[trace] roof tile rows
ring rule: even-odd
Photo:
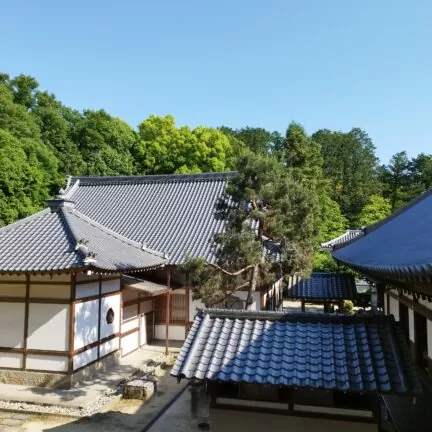
[[[171,373],[174,377],[191,379],[268,384],[287,386],[316,388],[358,392],[422,393],[403,335],[392,317],[379,316],[371,317],[350,317],[338,315],[322,315],[238,312],[209,310],[198,313]]]
[[[309,278],[302,278],[299,276],[290,276],[288,283],[284,292],[285,297],[291,299],[323,301],[330,300],[354,300],[357,296],[357,291],[354,277],[350,274],[334,273],[312,273]]]
[[[208,173],[189,175],[166,175],[126,177],[89,177],[73,178],[67,197],[75,202],[76,208],[81,212],[112,230],[130,239],[144,244],[153,250],[167,253],[171,264],[180,264],[189,256],[199,256],[212,261],[212,241],[214,235],[222,231],[224,222],[215,217],[215,204],[222,195],[229,179],[236,173]]]

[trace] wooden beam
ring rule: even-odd
[[[74,338],[75,316],[75,308],[76,286],[76,274],[72,274],[71,283],[71,298],[69,312],[70,312],[69,321],[69,348],[68,369],[68,373],[71,374],[73,373],[73,367],[74,345]]]
[[[98,341],[97,356],[98,360],[100,357],[100,346],[101,326],[101,311],[102,303],[101,305],[102,297],[102,277],[103,276],[99,275],[99,287],[98,314],[98,332],[97,341]]]
[[[170,313],[170,294],[171,288],[170,286],[171,282],[171,278],[170,271],[168,268],[167,275],[167,286],[168,290],[166,296],[166,321],[165,326],[166,324],[165,349],[165,354],[168,355],[169,347],[169,333]]]

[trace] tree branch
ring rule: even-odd
[[[211,263],[206,263],[209,265],[217,269],[223,273],[230,276],[235,276],[239,275],[252,268],[256,265],[254,264],[248,265],[248,266],[238,271],[234,272],[229,272],[226,270],[215,264]]]
[[[237,287],[233,290],[228,293],[225,297],[215,302],[210,304],[210,307],[212,307],[216,304],[223,302],[225,302],[232,294],[245,287],[249,285],[249,282],[247,282]],[[239,301],[245,301],[243,300],[239,298]]]

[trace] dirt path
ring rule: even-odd
[[[104,432],[119,431],[140,432],[146,425],[171,399],[174,396],[183,389],[187,382],[177,383],[177,380],[169,375],[169,370],[167,370],[164,376],[159,379],[157,393],[147,402],[132,400],[120,400],[111,406],[104,412],[99,413],[88,418],[76,419],[62,417],[44,416],[36,415],[21,424],[21,431],[30,432],[40,432],[44,431],[61,432]],[[8,429],[1,429],[2,432],[9,432]]]

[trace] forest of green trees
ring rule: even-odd
[[[410,159],[405,152],[396,153],[387,165],[381,165],[375,154],[375,146],[365,131],[357,128],[345,132],[322,129],[308,136],[301,125],[287,121],[286,134],[249,126],[239,129],[222,126],[218,128],[177,126],[173,117],[151,116],[140,123],[136,128],[102,110],[90,110],[78,111],[63,105],[53,94],[40,90],[38,83],[33,77],[22,75],[11,77],[6,74],[0,75],[0,226],[10,223],[44,207],[46,199],[56,193],[67,175],[120,175],[174,173],[187,173],[234,170],[239,157],[249,153],[272,157],[293,170],[294,175],[317,193],[320,216],[316,222],[317,240],[323,241],[341,233],[347,228],[357,228],[374,222],[386,216],[432,185],[432,155],[421,154]],[[315,265],[320,268],[319,259]]]

